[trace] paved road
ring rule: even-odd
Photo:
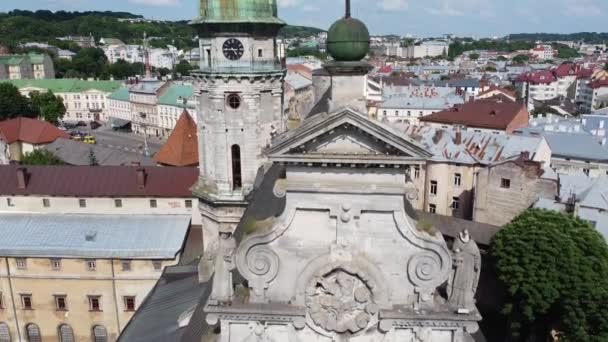
[[[109,126],[103,126],[94,131],[87,127],[82,127],[71,131],[78,131],[92,134],[96,139],[97,145],[128,152],[133,152],[143,154],[144,136],[134,133],[121,132],[112,130]],[[164,142],[154,137],[148,137],[148,146],[151,157],[160,150]]]

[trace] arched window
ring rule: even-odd
[[[92,341],[95,342],[108,342],[107,333],[107,331],[105,327],[101,325],[97,325],[93,327],[92,332],[93,337]]]
[[[26,326],[26,337],[28,342],[42,342],[41,333],[39,328],[36,324],[32,323],[31,323]]]
[[[74,334],[72,328],[67,324],[63,324],[59,326],[59,341],[62,342],[75,342]]]
[[[233,190],[237,190],[241,189],[242,185],[241,166],[241,158],[240,147],[237,145],[232,145],[231,149],[232,161],[232,174]]]
[[[8,325],[6,323],[2,322],[1,324],[0,322],[0,342],[11,342],[11,341],[10,333]]]

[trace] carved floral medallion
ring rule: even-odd
[[[308,286],[306,292],[306,304],[310,318],[316,325],[330,332],[344,333],[348,331],[355,333],[367,327],[371,319],[377,313],[378,308],[373,299],[372,293],[368,287],[358,276],[350,274],[342,270],[336,270],[322,277],[315,277]]]

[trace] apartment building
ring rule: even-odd
[[[63,121],[108,121],[108,97],[121,86],[122,82],[118,81],[93,81],[73,79],[47,79],[45,80],[21,80],[11,81],[11,83],[18,87],[21,93],[26,96],[35,91],[40,93],[51,91],[56,95],[63,99],[66,111]]]
[[[163,268],[192,258],[200,247],[200,214],[189,189],[199,176],[197,168],[137,167],[21,166],[0,166],[0,235],[13,238],[0,240],[0,287],[3,303],[0,313],[0,337],[3,328],[7,329],[12,339],[32,341],[89,341],[114,341],[161,275]],[[184,248],[193,242],[190,254],[185,256]]]
[[[55,74],[54,65],[50,56],[47,54],[30,53],[26,55],[12,55],[0,56],[0,79],[16,80],[27,79],[55,79]]]

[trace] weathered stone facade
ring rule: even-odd
[[[477,188],[474,209],[474,221],[483,223],[487,223],[499,226],[505,225],[522,212],[531,207],[539,198],[554,199],[558,194],[558,182],[555,176],[547,174],[541,162],[531,161],[527,155],[523,155],[516,158],[492,165],[480,170],[476,175]]]

